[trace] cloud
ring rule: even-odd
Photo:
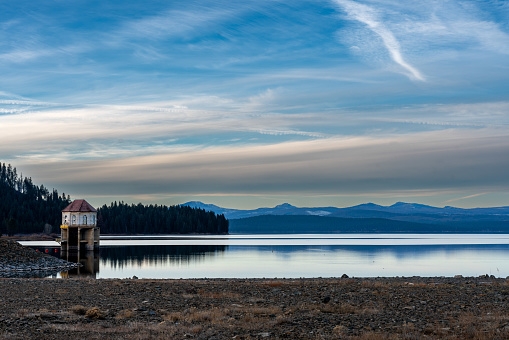
[[[268,145],[214,146],[170,152],[162,150],[157,154],[128,157],[49,162],[45,160],[29,163],[22,162],[19,168],[25,173],[37,172],[41,181],[80,195],[132,195],[149,194],[230,195],[248,193],[252,194],[307,195],[385,193],[426,190],[449,192],[456,190],[482,190],[507,191],[509,187],[506,170],[509,166],[509,159],[505,156],[509,147],[509,136],[505,130],[449,130],[383,137],[335,137],[316,140],[292,141]]]
[[[385,50],[392,62],[402,68],[406,75],[415,80],[424,80],[431,83],[455,82],[449,86],[458,86],[457,82],[465,82],[465,78],[474,83],[487,76],[487,71],[483,69],[476,73],[477,69],[497,65],[507,68],[504,58],[509,52],[509,36],[506,25],[508,13],[488,2],[436,1],[400,1],[382,0],[372,1],[334,0],[333,3],[339,7],[351,24],[342,25],[338,32],[338,39],[347,45],[351,53],[371,63],[381,63],[386,68],[388,64],[380,50]],[[479,63],[483,59],[487,64]],[[469,65],[477,65],[473,69]],[[362,27],[354,24],[361,23]]]
[[[499,127],[509,123],[507,112],[509,103],[503,102],[448,105],[419,105],[361,110],[357,109],[293,113],[276,113],[291,101],[290,94],[269,91],[261,92],[261,96],[236,99],[207,96],[135,105],[96,105],[74,106],[15,99],[11,100],[0,100],[0,123],[4,130],[0,137],[0,160],[46,159],[54,161],[134,156],[174,152],[178,153],[207,148],[216,145],[268,145],[296,141],[364,136],[382,137],[455,128],[464,130],[487,128],[496,131]],[[262,105],[267,99],[272,105]],[[251,109],[256,103],[257,112]]]
[[[0,60],[4,62],[15,63],[24,63],[32,60],[50,56],[55,54],[55,51],[50,50],[46,49],[28,49],[24,50],[20,49],[15,50],[0,54]]]
[[[148,16],[144,18],[125,22],[122,26],[110,36],[115,41],[138,39],[159,40],[163,40],[173,38],[188,39],[197,34],[202,34],[206,31],[212,28],[225,21],[232,21],[238,13],[236,9],[225,4],[225,7],[219,8],[212,8],[203,6],[192,6],[186,9],[169,9],[158,15]]]
[[[468,199],[477,197],[482,196],[488,194],[488,192],[481,192],[483,193],[479,193],[466,196],[458,198],[451,199],[443,202],[443,203],[447,203],[456,202],[456,201]]]
[[[347,12],[348,16],[351,20],[356,20],[366,25],[369,29],[380,37],[392,60],[398,64],[408,72],[407,75],[412,79],[421,81],[425,81],[425,78],[420,71],[405,60],[401,52],[401,46],[391,30],[386,27],[382,21],[380,21],[377,11],[373,8],[350,0],[335,0],[335,2],[343,8]]]

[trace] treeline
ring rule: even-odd
[[[18,176],[16,168],[12,167],[10,164],[0,163],[0,231],[11,235],[17,233],[39,233],[44,232],[49,233],[54,232],[58,233],[61,220],[61,210],[70,204],[70,197],[63,194],[60,196],[55,188],[51,192],[42,185],[38,186],[33,183],[31,178],[28,177]]]
[[[118,203],[114,202],[110,206],[104,205],[98,209],[98,223],[101,228],[101,233],[112,234],[190,234],[194,233],[201,234],[224,234],[228,233],[228,220],[222,215],[217,215],[212,212],[207,212],[203,209],[180,206],[151,205],[145,206],[140,203],[136,205],[133,204],[129,205],[123,202]]]
[[[145,205],[129,205],[123,202],[119,203],[115,202],[109,206],[105,205],[98,209],[98,222],[101,228],[101,233],[132,234],[187,234],[192,233],[215,234],[223,234],[228,233],[228,221],[224,216],[196,208],[192,208],[184,206]],[[61,210],[71,203],[71,198],[62,193],[61,197],[55,189],[50,191],[42,185],[38,186],[33,183],[31,178],[18,176],[16,169],[9,164],[0,163],[0,233],[6,233],[10,235],[17,233],[29,234],[34,233],[58,233],[61,222]]]

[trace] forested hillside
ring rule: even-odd
[[[145,206],[141,204],[131,205],[114,202],[110,206],[104,205],[98,209],[98,222],[101,228],[101,233],[132,234],[139,233],[152,234],[170,233],[183,234],[191,233],[220,234],[228,233],[228,220],[223,216],[201,209],[182,206],[175,206],[153,205]],[[32,179],[28,177],[18,176],[16,168],[11,166],[0,163],[0,231],[11,235],[18,233],[27,234],[31,233],[52,232],[58,233],[61,222],[61,210],[71,203],[71,198],[64,194],[60,195],[54,188],[51,192],[42,185],[38,186],[32,183]]]
[[[55,188],[51,192],[42,185],[38,186],[32,183],[32,179],[28,177],[18,176],[16,168],[13,168],[10,164],[6,165],[0,163],[0,225],[2,232],[10,234],[19,233],[59,232],[59,228],[61,220],[61,210],[67,206],[70,202],[70,197],[63,194],[60,196]]]
[[[98,222],[101,228],[101,233],[126,234],[187,234],[191,233],[210,234],[223,234],[228,233],[228,220],[222,215],[217,215],[213,212],[207,212],[202,209],[179,206],[152,205],[146,206],[141,204],[133,205],[129,205],[123,202],[118,203],[114,202],[110,206],[104,205],[98,209]]]

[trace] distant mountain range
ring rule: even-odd
[[[344,208],[328,207],[301,208],[285,203],[272,208],[260,208],[252,210],[243,210],[222,208],[215,205],[193,201],[182,204],[190,207],[199,208],[219,214],[224,214],[226,218],[230,220],[230,233],[277,233],[300,232],[304,233],[339,232],[420,232],[495,233],[509,233],[509,207],[476,208],[466,209],[447,206],[442,208],[419,204],[399,202],[388,207],[370,203]]]

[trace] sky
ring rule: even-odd
[[[302,1],[255,0],[173,1],[16,1],[0,1],[0,162],[10,163],[35,182],[98,206],[114,202],[174,205],[197,200],[230,208],[251,209],[287,202],[299,206],[348,206],[369,202],[387,205],[400,201],[465,208],[509,205],[509,2],[503,0],[481,1],[354,0]]]

